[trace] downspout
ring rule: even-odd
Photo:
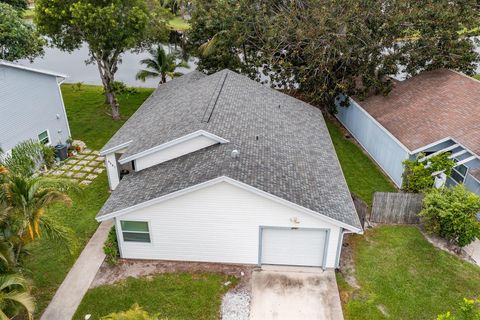
[[[335,269],[338,269],[340,266],[340,261],[341,251],[343,244],[344,235],[347,234],[353,234],[357,232],[355,232],[349,231],[345,229],[342,228],[341,232],[340,232],[338,244],[337,248],[335,265]]]

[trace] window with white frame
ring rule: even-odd
[[[38,135],[39,142],[43,144],[48,145],[50,143],[50,139],[49,135],[48,130],[46,130],[44,131]]]
[[[461,164],[453,168],[451,176],[452,179],[458,183],[464,183],[465,179],[468,169],[465,165]]]
[[[121,221],[121,225],[123,240],[126,242],[147,242],[147,243],[151,242],[148,222],[142,221]]]

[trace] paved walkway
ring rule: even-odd
[[[319,268],[275,267],[262,266],[262,270],[253,272],[252,277],[252,298],[250,314],[250,320],[281,320],[302,319],[343,320],[343,316],[338,288],[336,282],[335,275],[333,270],[328,270],[324,271]]]
[[[476,264],[480,266],[480,240],[478,239],[477,239],[469,245],[465,247],[464,248],[464,249],[467,253],[469,255],[475,260]]]
[[[102,222],[90,240],[69,272],[42,316],[40,320],[71,320],[83,297],[89,288],[93,280],[105,257],[103,250],[103,245],[108,235],[109,231],[112,226],[112,220]]]

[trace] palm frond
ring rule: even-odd
[[[78,244],[77,239],[73,230],[59,223],[47,215],[42,215],[44,216],[40,217],[39,226],[42,231],[42,234],[45,234],[48,238],[52,240],[57,241],[65,246],[69,251],[72,255],[76,252],[78,248]]]
[[[144,81],[148,78],[155,78],[160,76],[160,73],[159,73],[155,71],[144,70],[140,70],[136,75],[136,79],[143,81]]]
[[[19,304],[25,308],[28,314],[28,318],[32,320],[33,313],[35,310],[35,301],[31,294],[25,291],[24,292],[14,291],[16,290],[9,292],[2,295],[3,300],[8,300],[16,303]]]
[[[199,46],[199,52],[202,56],[206,57],[212,54],[216,48],[217,43],[221,40],[222,36],[227,32],[223,30],[214,35],[211,39]]]

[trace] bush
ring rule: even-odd
[[[469,300],[464,298],[464,301],[460,305],[460,314],[457,316],[453,315],[449,312],[442,314],[437,317],[437,320],[476,320],[480,319],[480,300]]]
[[[419,215],[425,223],[425,227],[428,232],[434,233],[449,240],[455,242],[462,247],[467,245],[474,241],[476,237],[480,237],[480,222],[477,221],[476,215],[480,210],[480,197],[469,191],[462,185],[458,185],[452,188],[431,189],[427,192],[423,202],[423,208]]]
[[[118,81],[114,81],[112,85],[112,88],[115,94],[125,94],[130,95],[139,93],[137,89],[132,87],[128,87],[124,82]],[[106,91],[102,92],[105,93],[105,92]]]
[[[31,139],[22,142],[18,144],[11,150],[11,154],[2,156],[0,160],[0,164],[4,165],[7,168],[13,173],[25,176],[31,176],[37,169],[43,165],[49,166],[54,163],[55,156],[53,148],[47,146],[37,141]]]
[[[117,264],[118,260],[120,257],[118,246],[118,244],[115,227],[113,226],[110,231],[108,235],[107,239],[104,244],[103,250],[106,255],[106,260],[110,265],[114,265]]]
[[[402,189],[403,191],[416,193],[423,192],[433,187],[435,179],[432,175],[435,172],[442,171],[449,177],[455,164],[454,160],[448,158],[451,153],[444,153],[434,156],[426,161],[420,162],[419,160],[426,156],[424,153],[420,153],[415,160],[405,160],[403,163],[404,167]]]
[[[103,320],[161,320],[158,315],[152,315],[145,311],[140,307],[139,308],[138,304],[134,304],[131,309],[130,309],[126,311],[115,313],[110,314],[101,318]],[[163,318],[163,320],[168,320],[165,318]]]

